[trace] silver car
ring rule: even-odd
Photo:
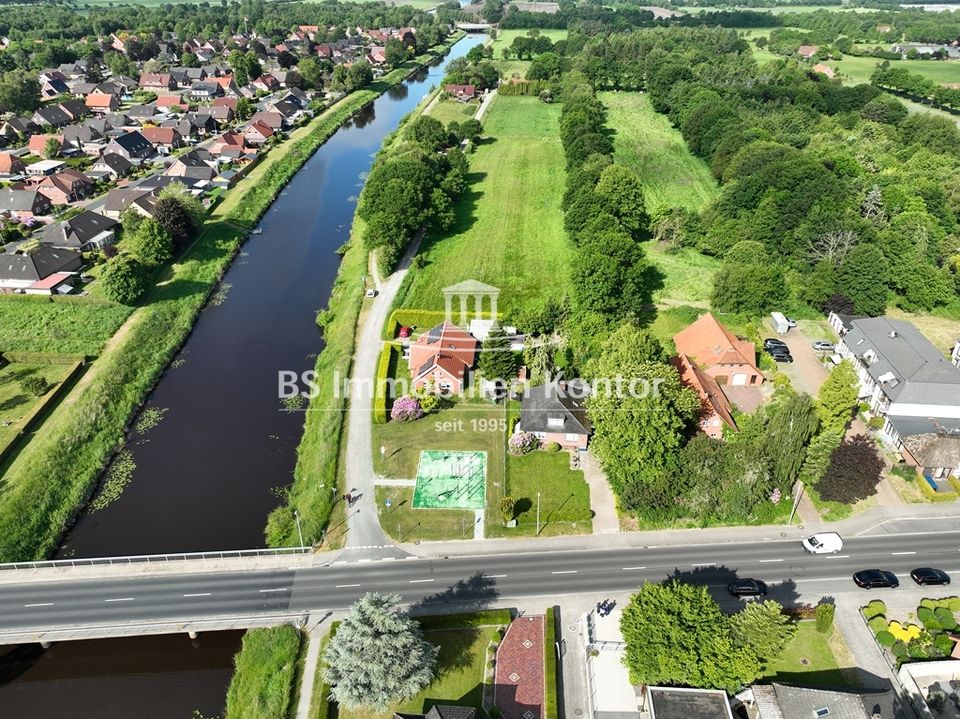
[[[813,350],[822,351],[833,351],[835,348],[834,344],[828,341],[823,340],[819,340],[812,343]]]

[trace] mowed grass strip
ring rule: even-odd
[[[672,207],[685,207],[698,212],[718,195],[718,186],[705,162],[691,154],[678,130],[671,125],[667,117],[656,112],[645,94],[626,92],[601,92],[598,96],[608,109],[607,126],[615,132],[614,140],[615,160],[633,169],[640,177],[644,187],[648,211]]]
[[[107,341],[130,314],[132,308],[105,301],[100,301],[79,297],[42,297],[38,296],[0,295],[0,350],[11,352],[45,352],[97,356]]]
[[[442,288],[466,279],[475,279],[501,288],[501,310],[523,305],[539,306],[549,298],[559,300],[570,291],[570,260],[573,247],[563,228],[561,202],[565,177],[565,164],[559,136],[560,105],[543,103],[534,97],[496,97],[484,120],[484,140],[470,157],[469,187],[456,204],[457,223],[449,233],[429,239],[423,251],[427,265],[416,272],[402,306],[424,309],[444,309]]]

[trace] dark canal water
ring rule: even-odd
[[[278,372],[310,370],[323,344],[315,321],[316,312],[325,307],[340,263],[336,251],[348,238],[357,196],[383,139],[443,76],[445,62],[463,55],[486,36],[472,35],[459,42],[443,61],[389,91],[334,135],[303,167],[262,219],[263,234],[251,236],[226,275],[221,296],[201,313],[191,337],[149,398],[147,408],[164,412],[161,420],[142,434],[132,432],[125,447],[137,466],[123,493],[105,508],[85,512],[62,544],[60,557],[109,556],[261,547],[266,517],[279,501],[276,489],[291,482],[296,448],[302,433],[303,413],[284,411],[278,396]]]

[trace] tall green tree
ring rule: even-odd
[[[100,276],[100,280],[105,296],[112,301],[128,305],[134,304],[144,293],[148,286],[148,273],[142,264],[132,257],[125,255],[119,255],[109,260],[105,265]]]
[[[753,651],[746,651],[733,640],[730,620],[721,610],[705,586],[672,580],[661,584],[646,583],[631,598],[621,617],[621,630],[626,646],[624,662],[628,669],[631,683],[676,685],[736,691],[759,676],[761,671],[760,663]]]
[[[132,237],[126,239],[126,248],[131,256],[147,267],[154,267],[170,260],[173,252],[174,244],[170,235],[155,219],[147,218],[141,223]]]
[[[777,602],[768,600],[763,602],[751,602],[731,618],[731,628],[733,637],[743,650],[752,652],[762,664],[767,665],[779,659],[787,646],[796,634],[797,626],[783,612],[783,607]]]
[[[875,246],[867,244],[859,244],[850,253],[841,265],[838,274],[838,289],[853,302],[855,310],[859,315],[880,316],[885,312],[888,299],[889,263],[881,250]]]
[[[779,394],[767,408],[768,419],[765,436],[765,451],[771,462],[771,469],[774,481],[780,488],[785,489],[796,479],[804,460],[807,446],[819,426],[819,422],[812,398],[805,393],[797,394],[789,390],[780,390]]]
[[[858,382],[855,370],[849,361],[845,360],[832,369],[827,379],[821,387],[816,404],[816,408],[823,430],[835,432],[842,434],[851,418],[853,408],[857,402],[858,390]]]
[[[349,709],[364,707],[382,711],[390,704],[413,697],[433,680],[438,648],[424,639],[419,624],[398,609],[401,596],[369,593],[355,603],[327,645],[324,656],[325,679],[331,688],[331,695],[337,703]]]
[[[649,219],[646,213],[643,188],[637,175],[629,168],[623,165],[614,164],[607,167],[602,171],[595,190],[605,208],[617,217],[623,227],[634,236],[648,227]]]
[[[10,72],[0,73],[0,112],[8,112],[16,114],[26,114],[36,110],[40,103],[40,85],[36,78],[26,72],[14,71]]]

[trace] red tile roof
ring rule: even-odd
[[[674,335],[674,340],[678,354],[687,356],[700,366],[708,367],[719,364],[731,364],[755,366],[755,347],[753,343],[745,340],[740,340],[719,323],[713,315],[708,312],[686,328]]]

